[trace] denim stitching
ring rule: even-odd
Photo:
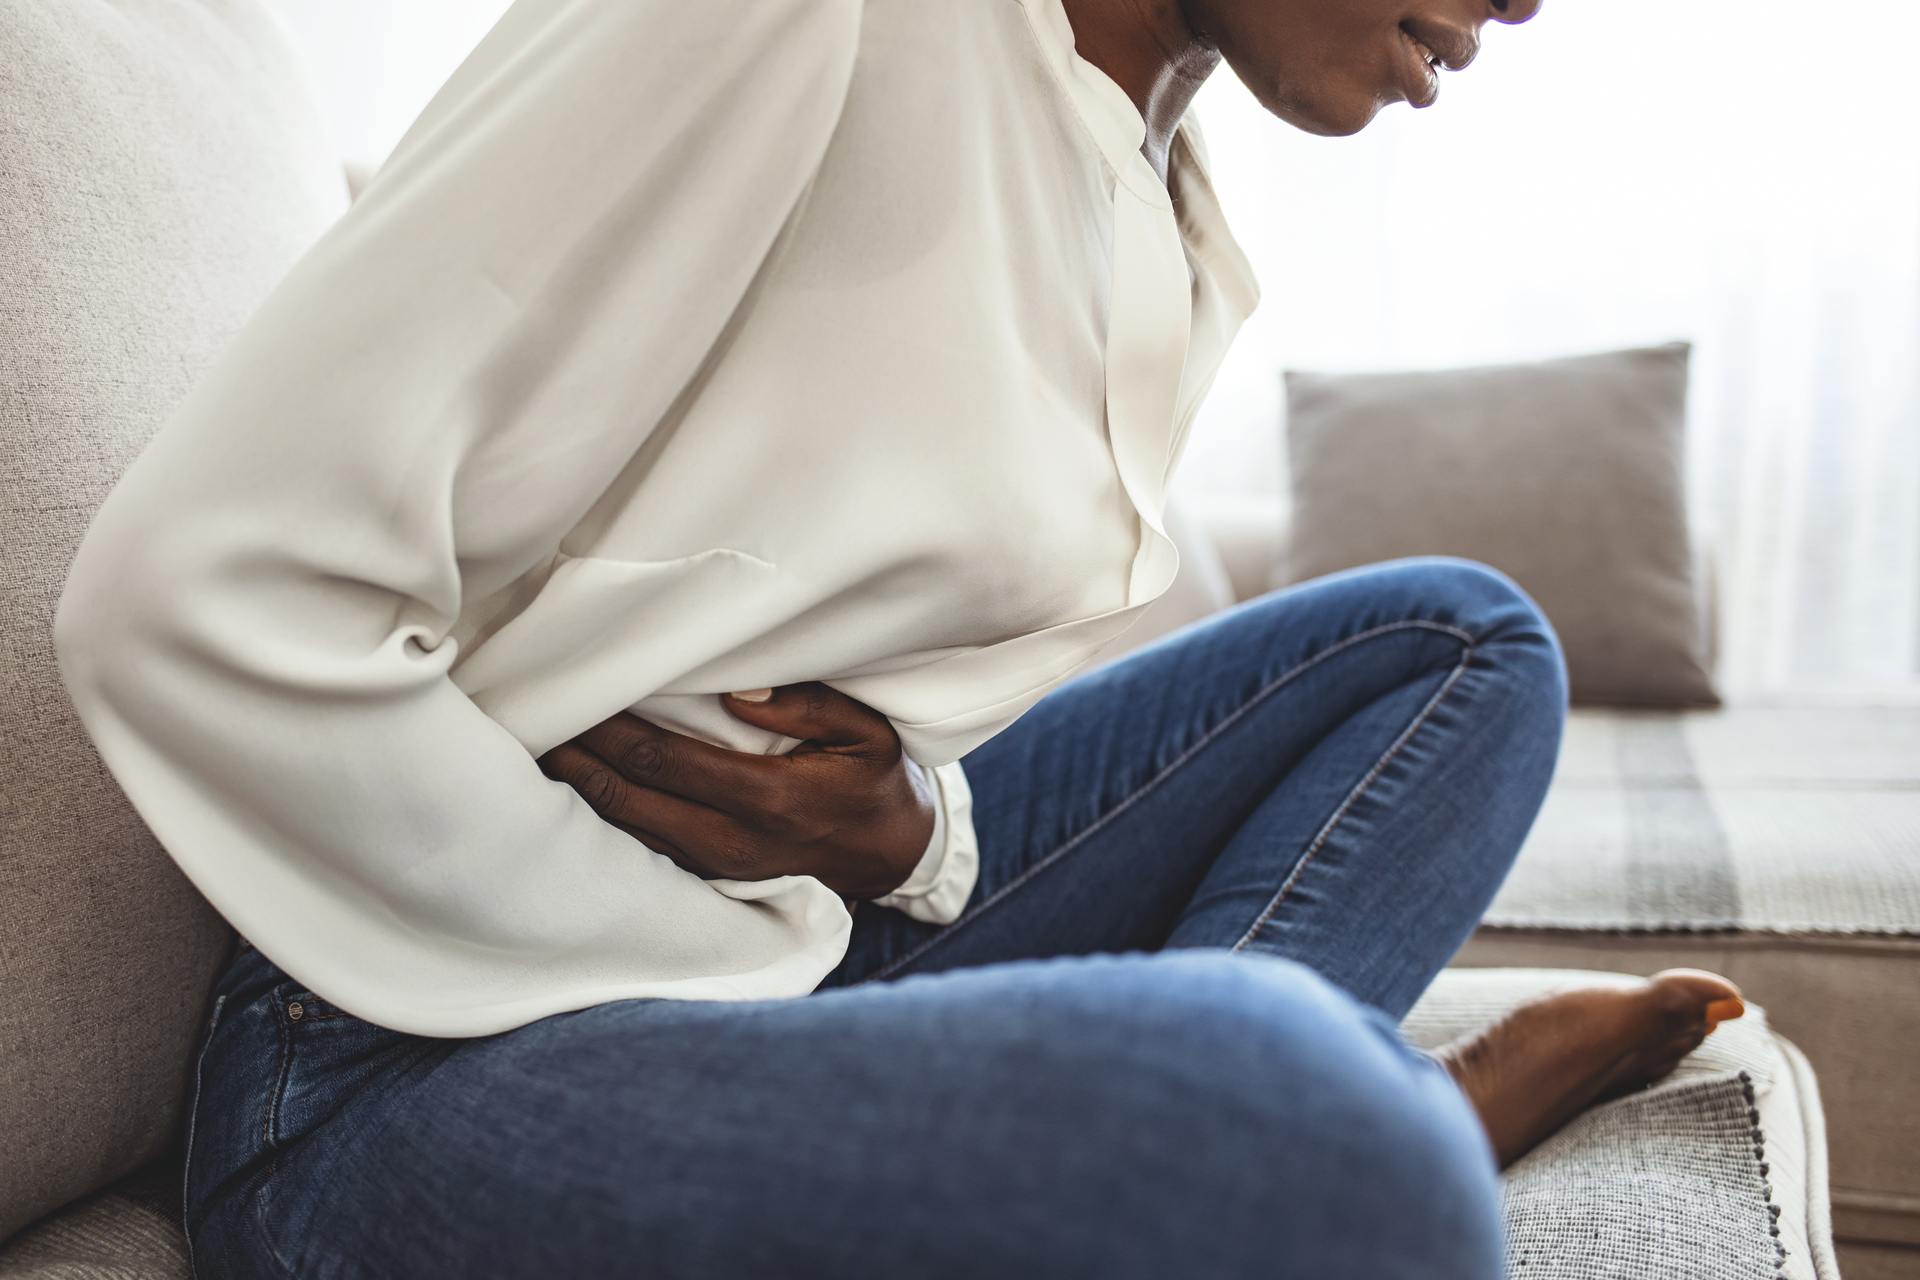
[[[931,951],[936,946],[1010,896],[1040,872],[1061,859],[1172,774],[1266,698],[1303,671],[1357,642],[1406,628],[1441,631],[1465,642],[1469,654],[1477,639],[1465,630],[1443,623],[1420,619],[1409,619],[1381,625],[1356,633],[1311,655],[1264,685],[1176,758],[1088,826],[1005,885],[1000,890],[919,945],[853,985],[880,980]]]
[[[275,1141],[275,1126],[276,1114],[286,1083],[291,1057],[291,1046],[288,1030],[281,1016],[283,999],[281,989],[277,988],[269,995],[274,1011],[274,1020],[279,1048],[278,1072],[273,1090],[270,1094],[263,1113],[262,1140],[263,1146],[272,1147]]]
[[[281,1255],[267,1223],[266,1204],[268,1187],[278,1169],[281,1154],[275,1149],[275,1123],[288,1078],[293,1050],[290,1028],[282,1015],[289,984],[283,983],[269,993],[280,1052],[279,1071],[264,1114],[263,1137],[273,1156],[266,1171],[255,1188],[252,1197],[256,1228],[269,1256],[289,1280],[298,1280],[295,1270]]]
[[[298,1280],[298,1276],[292,1267],[280,1254],[266,1220],[266,1192],[267,1182],[264,1178],[254,1191],[253,1200],[257,1231],[268,1255],[288,1280]]]
[[[1447,678],[1401,733],[1349,793],[1323,826],[1263,911],[1246,932],[1229,950],[1237,952],[1246,947],[1269,921],[1292,890],[1340,821],[1389,762],[1427,719],[1468,666],[1473,650],[1470,642]]]
[[[196,1059],[193,1096],[189,1111],[182,1179],[182,1231],[187,1247],[190,1276],[197,1277],[189,1219],[191,1160],[198,1109],[201,1097],[204,1058],[218,1024],[227,993],[221,993],[214,1002],[208,1025],[207,1036]]]

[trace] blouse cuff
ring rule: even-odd
[[[979,862],[977,840],[972,821],[971,790],[959,760],[926,770],[935,783],[937,796],[934,830],[917,866],[904,884],[888,894],[873,900],[877,905],[895,908],[915,919],[934,924],[948,924],[958,917],[971,895],[978,877]]]

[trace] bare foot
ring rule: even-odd
[[[1516,1009],[1489,1028],[1436,1050],[1437,1056],[1473,1102],[1504,1169],[1591,1104],[1615,1098],[1669,1074],[1720,1022],[1740,1017],[1745,1008],[1738,989],[1724,978],[1695,969],[1670,969],[1634,987],[1581,989],[1546,997]]]

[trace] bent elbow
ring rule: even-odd
[[[139,666],[138,654],[145,638],[157,633],[155,567],[141,564],[125,547],[104,545],[92,538],[84,540],[68,571],[52,617],[51,638],[57,666],[77,707],[83,708],[84,694]]]

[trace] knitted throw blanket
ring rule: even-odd
[[[1684,1275],[1690,1280],[1778,1280],[1784,1260],[1751,1074],[1737,1070],[1680,1077],[1584,1114],[1506,1171],[1507,1272],[1511,1280],[1661,1280]]]

